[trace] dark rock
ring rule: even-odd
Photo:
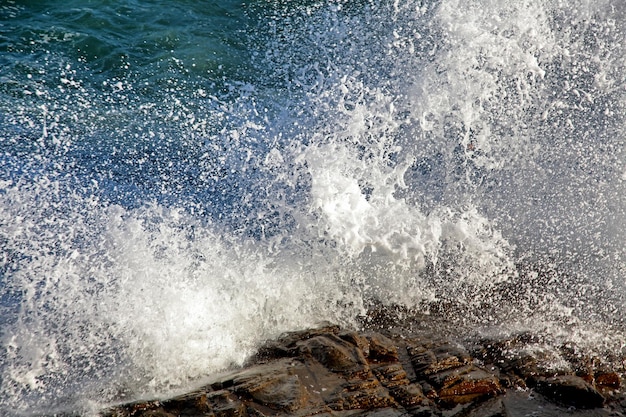
[[[434,400],[438,399],[438,395],[437,391],[433,386],[428,383],[424,381],[421,384],[422,390],[426,397],[432,400]]]
[[[509,417],[509,413],[508,413],[504,404],[501,398],[494,398],[490,400],[481,404],[476,407],[470,409],[466,415],[468,417]]]
[[[177,417],[176,415],[165,411],[161,408],[159,409],[146,411],[146,412],[142,414],[145,417]]]
[[[332,334],[327,334],[313,337],[309,339],[299,343],[301,354],[310,355],[322,364],[329,370],[337,372],[347,372],[352,374],[368,372],[367,362],[362,351],[355,346]]]
[[[612,410],[610,405],[601,408],[583,409],[556,403],[537,393],[532,390],[524,391],[515,389],[513,390],[508,390],[506,394],[498,397],[503,403],[507,412],[507,417],[539,416],[544,417],[618,417],[619,415],[616,410]],[[620,408],[619,411],[624,411],[624,408]]]
[[[169,401],[168,404],[171,408],[176,410],[180,414],[192,414],[199,411],[204,412],[209,412],[214,408],[215,404],[209,404],[208,398],[207,394],[200,391],[198,391],[192,395],[187,395],[176,397]]]
[[[462,349],[450,343],[445,343],[442,345],[436,346],[432,348],[428,348],[423,346],[409,346],[408,351],[415,371],[418,376],[426,376],[443,371],[463,366],[471,362],[472,358]]]
[[[603,367],[567,347],[553,352],[545,348],[542,341],[527,335],[503,341],[486,341],[476,349],[474,357],[458,344],[427,334],[407,338],[389,333],[384,335],[373,332],[362,333],[340,329],[336,326],[325,326],[318,329],[288,333],[274,341],[266,343],[244,368],[218,375],[206,386],[191,393],[166,400],[131,404],[109,410],[105,415],[109,417],[182,417],[202,416],[221,417],[285,417],[290,416],[367,417],[441,416],[454,417],[515,417],[549,410],[548,416],[560,416],[569,406],[587,410],[567,411],[568,415],[583,417],[608,416],[609,411],[602,407],[606,393],[613,415],[626,409],[619,401],[624,398],[621,392],[621,376],[609,368]],[[571,374],[571,368],[592,382]],[[543,395],[533,396],[527,384]]]
[[[621,378],[616,372],[606,371],[601,372],[596,372],[594,376],[594,380],[597,387],[604,390],[615,390],[620,388],[621,384]]]
[[[257,366],[247,371],[243,371],[233,379],[234,385],[234,391],[241,396],[253,399],[256,402],[274,409],[292,412],[301,408],[305,405],[309,397],[307,390],[303,387],[299,379],[298,375],[294,374],[294,366],[304,367],[300,364],[294,365],[293,361],[289,359],[283,359],[270,364]]]
[[[538,379],[535,389],[539,393],[552,400],[564,405],[584,409],[602,407],[605,400],[603,396],[592,386],[581,378],[573,375],[561,375],[556,377]]]
[[[398,349],[395,343],[388,338],[380,334],[373,333],[366,336],[366,337],[369,342],[369,351],[368,358],[375,361],[398,361]]]
[[[389,407],[397,408],[397,404],[387,391],[382,386],[376,386],[365,389],[347,389],[337,395],[334,401],[328,404],[329,407],[334,410],[351,410],[358,409],[371,410]]]
[[[257,353],[250,358],[245,365],[249,366],[258,363],[286,357],[293,357],[298,355],[298,351],[296,345],[301,342],[317,336],[328,335],[337,335],[340,331],[339,326],[327,324],[322,327],[300,331],[290,332],[285,333],[276,340],[267,342],[258,349]]]
[[[393,364],[388,364],[372,367],[374,374],[385,387],[390,388],[397,387],[395,386],[409,384],[410,381],[408,380],[406,371],[401,364],[397,363],[391,363]]]
[[[338,333],[337,336],[360,349],[363,353],[365,357],[369,357],[369,341],[363,336],[357,332],[353,331],[347,331],[345,330]]]
[[[403,407],[408,408],[412,408],[421,405],[425,405],[429,403],[427,398],[418,384],[410,384],[397,386],[390,389],[390,392],[393,398]]]
[[[206,394],[206,402],[210,410],[214,413],[216,417],[241,417],[246,415],[244,405],[238,398],[238,397],[231,392],[224,390],[211,392]],[[204,413],[204,406],[203,409],[198,411]]]
[[[301,341],[310,339],[317,336],[330,335],[337,335],[342,329],[338,326],[330,324],[324,324],[326,325],[316,328],[299,331],[292,332],[288,332],[284,334],[277,339],[277,342],[285,346],[293,346],[297,343]]]
[[[503,392],[502,388],[497,377],[480,368],[472,365],[455,370],[455,378],[448,378],[442,387],[438,392],[439,400],[445,404],[464,404],[489,397],[495,396]]]

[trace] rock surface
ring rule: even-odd
[[[145,417],[212,416],[216,417],[273,416],[358,416],[381,417],[404,416],[466,416],[483,417],[537,415],[622,416],[621,396],[622,380],[619,373],[595,367],[574,354],[569,358],[561,352],[543,352],[539,349],[527,349],[528,342],[523,335],[509,340],[482,340],[470,350],[452,341],[424,335],[410,337],[390,333],[356,332],[329,325],[316,329],[286,334],[262,347],[243,369],[220,375],[204,387],[189,394],[171,399],[124,405],[108,410],[104,415],[108,417]]]

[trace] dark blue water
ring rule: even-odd
[[[373,303],[404,306],[419,312],[438,311],[465,333],[531,331],[551,335],[555,344],[566,342],[606,360],[622,353],[625,307],[626,156],[624,135],[626,79],[625,8],[610,2],[477,0],[245,2],[241,1],[53,1],[3,1],[0,12],[0,415],[39,415],[60,412],[94,413],[108,404],[149,396],[165,396],[223,368],[240,365],[262,340],[325,320],[353,326]]]

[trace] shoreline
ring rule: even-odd
[[[486,338],[468,343],[461,343],[433,329],[425,330],[388,326],[384,329],[367,328],[359,332],[329,324],[317,328],[286,333],[262,346],[242,368],[217,375],[197,390],[166,400],[143,401],[113,407],[100,414],[104,417],[247,416],[363,416],[380,417],[411,416],[482,417],[538,415],[547,416],[618,416],[626,412],[623,367],[611,367],[594,357],[586,357],[567,346],[562,346],[556,351],[541,349],[540,336],[524,333],[506,339]]]

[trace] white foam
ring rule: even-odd
[[[98,407],[103,402],[163,393],[230,366],[240,365],[262,340],[324,320],[352,325],[372,301],[415,307],[443,298],[465,309],[460,320],[498,323],[502,332],[549,329],[560,341],[573,339],[597,346],[617,346],[617,338],[609,337],[611,315],[618,323],[623,315],[625,192],[623,120],[624,53],[609,54],[609,40],[623,40],[618,30],[590,50],[574,30],[559,30],[559,21],[575,23],[595,36],[626,23],[605,1],[598,10],[588,2],[442,1],[369,5],[357,11],[348,4],[310,7],[268,6],[268,27],[280,20],[281,32],[267,40],[266,64],[279,75],[275,95],[251,85],[241,85],[240,98],[216,99],[210,115],[191,114],[178,96],[172,98],[177,110],[167,123],[181,123],[181,136],[206,137],[200,175],[234,193],[246,193],[233,213],[196,214],[172,204],[137,202],[138,208],[124,207],[75,191],[71,179],[34,173],[0,184],[0,241],[3,245],[2,280],[11,296],[10,316],[2,334],[0,409],[36,414],[55,403],[60,408]],[[514,296],[496,298],[495,289],[513,279],[519,261],[570,268],[571,274],[542,282],[540,273],[530,274]],[[111,79],[109,88],[133,92],[133,84]],[[592,17],[598,12],[615,20],[606,26]],[[69,87],[86,84],[78,79],[62,78]],[[279,111],[259,117],[264,104]],[[591,301],[599,288],[604,298],[600,305]],[[149,114],[153,103],[138,106],[141,114]],[[480,305],[501,302],[486,313]],[[94,191],[105,186],[93,181]]]

